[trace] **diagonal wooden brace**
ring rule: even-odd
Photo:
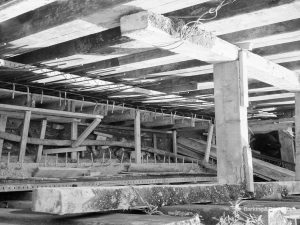
[[[101,121],[101,119],[100,118],[96,118],[83,132],[78,138],[76,141],[72,143],[72,147],[74,148],[80,146],[84,140],[88,137],[88,135],[92,133],[93,131],[98,125]]]

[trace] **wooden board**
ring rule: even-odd
[[[78,118],[82,118],[86,119],[91,118],[96,118],[100,119],[104,117],[103,116],[97,115],[87,114],[70,112],[57,110],[44,109],[40,108],[35,108],[20,106],[10,105],[0,104],[0,110],[9,111],[30,111],[33,113],[31,114],[48,115],[52,115],[64,117]]]
[[[45,149],[43,152],[44,155],[51,154],[55,154],[62,153],[71,152],[86,151],[86,146],[80,146],[82,147],[69,148],[65,148],[49,149]]]
[[[67,178],[80,177],[84,176],[89,175],[90,171],[90,169],[80,168],[69,168],[61,167],[63,168],[55,167],[40,167],[33,173],[33,177],[52,178]]]

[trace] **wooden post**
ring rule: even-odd
[[[279,141],[281,145],[281,150],[280,148],[281,154],[281,159],[284,161],[292,163],[295,163],[295,151],[293,137],[290,133],[292,133],[292,127],[289,127],[290,131],[288,129],[286,130],[278,130]]]
[[[40,139],[44,139],[45,137],[47,124],[47,120],[42,120],[40,135]],[[38,147],[38,151],[36,161],[37,163],[40,162],[42,155],[43,149],[43,145],[39,145]]]
[[[213,133],[214,129],[214,125],[211,123],[208,131],[207,142],[205,154],[204,161],[207,162],[209,161],[210,152],[212,143]]]
[[[1,132],[5,132],[7,120],[7,115],[0,115],[0,130]],[[0,161],[1,159],[3,147],[4,139],[0,139]]]
[[[154,132],[153,137],[153,148],[156,149],[157,149],[157,136]]]
[[[77,140],[78,134],[78,123],[77,121],[73,121],[71,124],[71,140]],[[75,152],[71,152],[71,160],[77,160],[77,154],[79,153]]]
[[[300,92],[296,92],[298,93],[295,93],[295,138],[296,156],[295,168],[296,174],[295,179],[296,181],[300,181]]]
[[[245,173],[243,159],[243,148],[249,146],[248,139],[247,106],[248,108],[248,82],[246,72],[244,57],[240,56],[240,60],[236,61],[217,64],[214,65],[215,105],[216,127],[217,149],[217,168],[218,180],[220,184],[239,184],[245,181]]]
[[[82,143],[88,136],[98,125],[101,121],[101,119],[100,118],[96,118],[83,132],[78,138],[72,145],[72,147],[77,147],[81,145]]]
[[[243,156],[245,167],[244,166],[245,172],[246,190],[249,192],[254,192],[254,185],[253,170],[252,153],[250,148],[246,147],[244,147],[243,150]]]
[[[140,111],[138,110],[136,110],[135,118],[134,123],[134,129],[135,147],[135,156],[136,162],[137,164],[141,164],[141,135],[140,118]]]
[[[173,153],[177,155],[177,132],[178,131],[174,130],[172,132],[172,138],[173,146],[172,144],[173,148]]]
[[[21,136],[20,149],[19,157],[18,161],[20,162],[24,162],[24,160],[26,149],[27,142],[28,136],[29,127],[30,125],[31,111],[26,111],[24,116],[24,120],[23,125]]]

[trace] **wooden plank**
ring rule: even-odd
[[[24,162],[25,155],[27,143],[29,127],[30,125],[31,111],[25,111],[24,120],[21,135],[20,148],[19,157],[18,161],[20,162]]]
[[[72,146],[73,148],[76,147],[80,146],[84,140],[88,137],[88,135],[92,133],[97,126],[98,126],[101,121],[101,119],[97,118],[83,131],[83,132],[78,138],[75,142],[73,142]]]
[[[40,139],[44,139],[45,137],[47,125],[47,120],[43,120],[41,124]],[[43,145],[39,145],[38,148],[37,156],[36,161],[37,163],[40,162],[42,155],[43,149]]]
[[[30,94],[25,94],[27,95],[22,95],[14,96],[14,99],[10,98],[12,97],[3,99],[0,100],[1,104],[17,105],[21,106],[34,107],[35,103],[34,100]]]
[[[178,131],[174,130],[172,132],[172,146],[173,152],[176,156],[177,154],[177,132]]]
[[[40,167],[34,172],[33,177],[50,178],[68,178],[81,177],[86,176],[90,174],[90,169],[82,168],[70,168],[62,167],[64,168],[54,167]]]
[[[183,146],[179,144],[178,145],[178,154],[185,156],[186,156],[199,160],[203,157],[202,154],[196,153],[196,152],[191,150],[187,148],[185,147],[187,146]]]
[[[197,4],[208,1],[209,0],[180,0],[172,1],[168,0],[156,1],[149,4],[149,0],[140,0],[136,1],[120,0],[116,2],[108,0],[96,1],[89,0],[76,2],[78,1],[56,1],[54,5],[33,11],[30,17],[30,21],[25,24],[19,23],[18,18],[12,19],[2,30],[3,35],[0,37],[0,41],[8,43],[9,46],[15,46],[13,54],[12,49],[6,48],[6,56],[10,56],[15,55],[64,42],[85,36],[101,32],[119,26],[120,17],[134,11],[135,12],[147,9],[161,13],[165,13]],[[41,15],[47,15],[48,24],[41,22],[45,17]],[[27,48],[22,47],[26,44]]]
[[[220,35],[239,31],[267,25],[281,22],[295,19],[299,18],[299,8],[300,6],[299,1],[295,0],[282,2],[284,1],[277,2],[273,4],[269,1],[261,1],[255,6],[252,2],[250,3],[246,0],[240,2],[246,6],[244,12],[242,10],[235,10],[243,13],[237,15],[224,17],[217,20],[209,21],[204,25],[205,29],[212,31],[216,33],[216,35]],[[227,7],[227,10],[230,15],[234,14],[234,9],[231,9],[231,7]],[[265,8],[261,9],[261,4],[263,3],[266,5]],[[253,10],[253,4],[255,8]]]
[[[268,178],[272,180],[293,180],[296,174],[292,171],[272,164],[255,158],[253,158],[253,166],[254,174],[257,175],[265,177],[263,178]],[[189,148],[188,149],[192,151],[197,152],[204,154],[205,152],[206,142],[201,140],[197,140],[189,138],[190,139],[180,137],[178,140],[178,144],[184,148],[185,146]],[[214,158],[212,159],[217,159],[217,149],[215,145],[212,145],[210,157]]]
[[[296,93],[295,94],[295,141],[296,155],[296,159],[295,164],[296,162],[295,169],[296,173],[295,180],[298,181],[300,180],[300,93],[298,92]]]
[[[86,146],[81,146],[79,147],[69,148],[65,148],[49,149],[45,149],[43,152],[44,155],[63,153],[72,152],[86,151]]]
[[[276,123],[272,124],[258,124],[250,125],[249,128],[250,132],[254,133],[266,133],[278,130],[278,131],[287,129],[287,128],[291,126],[290,124],[286,123]]]
[[[214,124],[211,123],[209,127],[207,138],[207,143],[205,152],[204,161],[208,163],[209,161],[210,152],[211,150],[212,140],[214,129]]]
[[[247,75],[244,70],[245,61],[241,62],[235,61],[236,62],[231,62],[216,64],[214,66],[215,98],[216,128],[217,145],[218,173],[218,179],[220,184],[234,184],[243,183],[245,180],[245,174],[243,160],[243,147],[248,146],[247,106],[247,102],[243,100],[243,96],[248,94]]]
[[[142,163],[141,160],[141,126],[140,115],[140,111],[138,110],[136,110],[136,113],[134,123],[134,131],[135,149],[135,159],[137,164],[141,164]]]
[[[113,141],[93,140],[86,140],[81,144],[84,146],[93,146],[97,145],[101,146],[118,146],[126,148],[134,148],[134,143],[131,142]],[[73,143],[72,142],[71,140],[66,140],[48,139],[32,138],[28,137],[28,144],[40,145],[53,146],[69,146]],[[11,141],[16,142],[20,142],[21,140],[21,136],[4,132],[0,132],[0,138]]]
[[[178,140],[178,145],[186,147],[192,151],[193,151],[197,153],[201,153],[201,155],[204,155],[206,150],[206,146],[207,144],[206,142],[199,139],[193,139],[181,137],[179,137]],[[216,147],[217,146],[213,145],[212,144],[211,149],[210,157],[215,159],[217,158]]]
[[[300,89],[299,77],[296,73],[285,68],[268,60],[267,60],[262,57],[247,51],[246,56],[248,62],[247,67],[249,78],[252,78],[282,89],[290,91],[299,91]]]
[[[121,20],[121,27],[122,35],[151,44],[157,47],[161,48],[185,55],[191,58],[211,63],[213,63],[236,60],[238,57],[238,51],[237,47],[227,42],[220,39],[208,32],[199,32],[187,37],[186,41],[182,41],[179,37],[180,25],[179,23],[168,18],[160,15],[145,11],[122,17]]]
[[[71,127],[71,140],[76,141],[78,137],[78,122],[72,122]],[[76,160],[77,162],[77,152],[71,152],[71,160]]]
[[[46,120],[50,122],[63,123],[71,123],[75,120],[79,121],[80,123],[80,119],[68,118],[66,118],[58,116],[49,116],[44,115],[32,114],[31,116],[31,120]],[[23,119],[24,117],[24,113],[21,111],[16,111],[14,112],[10,111],[6,111],[0,110],[0,114],[3,115],[7,115],[9,119],[10,118],[19,119]]]
[[[113,138],[113,135],[100,132],[96,131],[94,131],[94,135],[95,133],[96,135],[108,138]]]
[[[188,173],[193,170],[195,171],[191,173],[200,172],[201,172],[201,170],[197,165],[189,163],[181,164],[162,164],[164,163],[153,164],[147,163],[149,164],[130,164],[126,172],[148,173],[161,173],[165,172],[170,174],[171,173]]]
[[[171,126],[175,125],[175,121],[173,120],[168,116],[163,116],[165,117],[160,116],[156,118],[153,118],[153,120],[148,122],[142,122],[143,127],[151,128],[158,127]]]
[[[279,141],[281,145],[280,151],[281,153],[281,160],[288,162],[295,163],[295,153],[294,142],[292,134],[292,127],[288,127],[290,128],[288,132],[288,130],[279,130],[278,133]]]
[[[20,1],[12,1],[2,6],[0,6],[0,23],[16,17],[23,14],[34,10],[44,6],[51,3],[55,2],[57,0],[38,0],[40,1],[32,0],[22,0]]]
[[[110,123],[115,122],[119,122],[131,120],[133,121],[135,118],[135,111],[134,109],[130,109],[130,110],[121,111],[119,110],[109,114],[103,118],[103,122]],[[151,112],[141,111],[141,122],[146,122],[152,120],[154,116],[154,112]]]
[[[295,20],[290,20],[278,23],[274,23],[269,25],[261,26],[245,30],[238,31],[234,33],[230,33],[219,36],[224,40],[226,40],[232,43],[251,43],[253,48],[259,48],[267,46],[276,45],[290,42],[299,41],[300,35],[300,19],[293,19]]]
[[[33,113],[31,114],[47,115],[51,116],[52,115],[64,117],[79,118],[87,119],[92,118],[98,118],[100,119],[104,117],[100,115],[85,114],[81,113],[77,113],[65,111],[54,110],[38,108],[34,108],[21,106],[9,105],[4,104],[0,104],[0,109],[4,111],[30,111]],[[1,65],[1,61],[0,63]]]
[[[250,148],[246,147],[244,147],[243,150],[243,157],[245,168],[244,166],[245,172],[245,176],[246,190],[253,193],[254,191],[254,185],[253,170],[252,153]]]
[[[223,40],[213,37],[214,42],[209,45],[209,47],[200,45],[206,41],[201,42],[204,38],[196,34],[187,40],[183,41],[178,38],[178,34],[174,31],[177,27],[167,27],[173,24],[171,20],[165,17],[147,12],[141,12],[139,13],[122,17],[121,22],[121,29],[123,35],[154,45],[154,46],[170,50],[176,53],[183,54],[191,58],[198,59],[206,62],[213,63],[236,60],[238,56],[238,51],[236,47]],[[248,62],[247,69],[250,77],[264,82],[285,90],[294,91],[300,90],[300,86],[297,74],[289,70],[252,53],[248,52],[246,56]],[[174,46],[175,42],[178,46]],[[201,35],[204,35],[202,31]]]
[[[0,131],[5,132],[7,120],[7,116],[5,115],[0,115]],[[4,139],[0,139],[0,159],[1,161],[3,147]]]

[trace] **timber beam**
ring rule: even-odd
[[[69,0],[71,1],[55,1],[49,6],[42,7],[31,12],[29,19],[27,14],[21,15],[24,21],[26,17],[26,23],[20,23],[20,17],[13,18],[6,23],[6,26],[2,26],[1,30],[3,34],[0,38],[0,42],[6,42],[8,46],[14,46],[14,48],[5,48],[4,52],[6,57],[13,56],[34,50],[55,45],[61,43],[108,30],[119,26],[120,17],[134,11],[149,10],[159,13],[166,13],[205,2],[209,0],[179,0],[175,1],[165,0],[157,1],[150,4],[148,0],[128,1],[129,0],[109,1],[111,0],[95,1],[91,0],[83,1]],[[47,23],[45,22],[45,15],[47,15]]]
[[[78,113],[71,112],[56,110],[44,109],[40,108],[36,108],[21,106],[8,105],[4,104],[0,104],[0,110],[9,112],[20,111],[31,111],[33,115],[34,114],[42,115],[47,116],[58,116],[70,118],[87,119],[102,119],[103,117],[99,115],[97,115]]]
[[[209,31],[214,31],[218,35],[228,34],[264,26],[285,21],[293,20],[299,18],[299,9],[300,3],[296,0],[284,0],[280,1],[264,0],[254,0],[250,1],[246,0],[240,0],[235,2],[228,7],[224,7],[219,11],[217,19],[205,21],[204,24],[205,29]],[[168,16],[180,18],[186,15],[197,15],[201,12],[206,12],[212,7],[213,1],[212,4],[205,4],[180,10],[176,12],[169,13]],[[257,31],[255,29],[251,34],[256,35]],[[280,31],[284,29],[283,26],[279,26]],[[215,6],[217,6],[218,2],[215,2]],[[199,17],[195,16],[195,20]]]
[[[283,67],[277,64],[265,59],[262,57],[257,55],[250,52],[246,52],[247,63],[248,77],[252,78],[282,89],[290,91],[300,91],[300,80],[298,74]]]
[[[294,126],[294,118],[286,118],[288,119],[269,120],[252,120],[248,121],[248,124],[250,132],[255,133],[266,133],[277,130],[285,130],[289,128]]]

